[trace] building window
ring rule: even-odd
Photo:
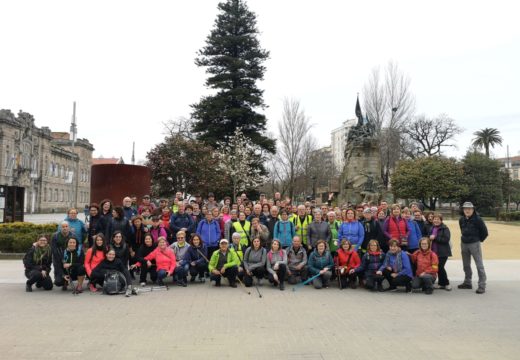
[[[46,202],[47,200],[47,188],[45,187],[43,191],[43,202]]]
[[[513,179],[519,179],[519,170],[517,169],[513,169]]]
[[[58,200],[58,189],[55,189],[54,192],[54,201],[57,202]]]
[[[52,202],[52,190],[50,187],[48,190],[48,201],[51,202]]]

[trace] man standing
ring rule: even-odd
[[[308,239],[307,244],[309,251],[315,248],[316,244],[319,240],[324,240],[328,244],[331,238],[331,233],[330,228],[328,222],[322,222],[322,214],[320,209],[316,208],[314,211],[314,221],[309,224],[307,232]]]
[[[63,284],[63,257],[64,251],[67,246],[67,242],[72,235],[71,230],[70,232],[69,222],[63,221],[60,225],[57,232],[53,236],[51,242],[52,262],[54,270],[55,285],[61,287]]]
[[[485,293],[486,283],[486,275],[483,263],[481,244],[488,236],[488,231],[484,222],[475,212],[474,205],[470,202],[466,202],[462,205],[464,214],[459,220],[459,224],[461,231],[461,252],[465,277],[464,282],[457,287],[460,289],[472,289],[472,279],[471,258],[472,256],[476,265],[479,279],[478,284],[477,294],[481,294]]]
[[[123,210],[125,218],[130,222],[131,222],[132,218],[137,215],[137,208],[136,210],[133,206],[132,208],[132,199],[129,197],[125,197],[123,200]]]

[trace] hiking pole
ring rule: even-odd
[[[317,274],[306,280],[295,285],[292,290],[295,291],[299,288],[303,286],[308,283],[309,283],[321,275],[319,272],[318,274]]]
[[[255,283],[255,287],[259,296],[259,298],[262,298],[262,296],[259,290],[258,285],[259,284]]]
[[[247,289],[243,283],[237,275],[236,281],[237,279],[241,286],[245,289],[243,290],[246,291],[248,295],[251,295],[251,292],[247,290]]]

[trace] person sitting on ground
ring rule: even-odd
[[[219,245],[219,249],[212,254],[208,267],[210,274],[210,280],[215,282],[215,286],[221,286],[221,278],[225,276],[228,280],[231,287],[236,288],[236,279],[238,272],[238,268],[240,261],[235,251],[229,248],[229,243],[227,239],[221,239]]]
[[[156,249],[143,258],[146,260],[147,267],[152,267],[152,261],[155,260],[157,275],[158,286],[164,286],[164,279],[170,276],[172,276],[173,281],[175,278],[174,272],[176,267],[176,258],[174,253],[170,247],[168,247],[168,243],[165,237],[161,236],[158,240]],[[140,267],[141,263],[139,262],[135,264]]]
[[[139,277],[140,286],[146,286],[147,277],[148,273],[150,275],[150,279],[154,284],[157,280],[157,271],[156,267],[155,260],[150,261],[151,265],[152,266],[148,266],[148,261],[145,260],[145,257],[152,253],[157,247],[154,243],[151,234],[147,233],[144,237],[143,244],[139,248],[136,253],[135,260],[137,261],[131,266],[131,270],[137,267],[136,263],[140,263],[140,272]]]
[[[240,280],[243,280],[244,274],[244,264],[243,266],[244,252],[246,248],[245,246],[244,246],[240,243],[241,237],[239,233],[236,232],[232,234],[232,240],[230,245],[230,249],[234,250],[239,258],[240,264],[238,267],[238,273],[237,275]]]
[[[93,246],[87,250],[85,257],[84,266],[86,274],[90,279],[92,270],[98,266],[106,257],[106,254],[108,250],[104,234],[99,233],[95,236]],[[90,280],[89,288],[91,292],[96,292],[97,290],[96,286]]]
[[[360,265],[360,260],[358,254],[352,247],[350,241],[346,239],[342,239],[340,246],[337,252],[337,256],[335,260],[336,267],[336,271],[339,278],[340,284],[340,288],[344,289],[348,286],[353,289],[357,288],[356,282],[357,274],[356,270]]]
[[[265,274],[265,266],[267,257],[267,253],[266,249],[261,246],[261,241],[258,237],[253,239],[252,246],[247,249],[244,255],[244,259],[243,263],[245,272],[244,277],[244,282],[246,287],[251,287],[253,283],[253,277],[257,277],[257,282],[259,285]]]
[[[110,248],[107,253],[105,259],[97,266],[93,269],[90,277],[90,281],[93,286],[95,286],[98,284],[102,286],[104,282],[105,275],[110,272],[117,271],[121,273],[124,277],[126,281],[127,287],[127,293],[129,296],[129,292],[131,283],[130,274],[127,268],[123,264],[120,259],[116,258],[116,253],[114,249]]]
[[[189,268],[189,263],[186,259],[186,256],[189,250],[190,246],[186,241],[186,233],[183,231],[178,231],[176,235],[177,241],[173,243],[170,247],[173,251],[176,257],[176,267],[174,272],[176,281],[178,286],[187,287],[187,275]]]
[[[438,271],[438,257],[431,249],[431,243],[429,238],[426,237],[421,239],[419,243],[420,249],[413,253],[411,259],[414,264],[416,264],[416,275],[412,281],[412,288],[417,289],[422,287],[425,294],[430,295],[433,293],[433,285],[436,279]]]
[[[25,275],[27,279],[26,286],[26,292],[32,292],[32,285],[35,284],[37,288],[42,288],[45,290],[52,290],[53,286],[52,279],[50,275],[52,264],[52,251],[47,237],[43,235],[39,235],[37,240],[35,245],[34,245],[28,250],[23,259],[23,262],[25,270]]]
[[[427,234],[432,242],[432,251],[436,253],[439,259],[438,278],[438,283],[437,287],[440,289],[444,289],[448,291],[452,290],[445,267],[448,257],[452,256],[450,240],[451,238],[451,234],[449,229],[443,222],[442,214],[436,213],[433,217],[433,225],[431,228],[431,234]]]
[[[305,280],[307,277],[307,253],[305,249],[302,245],[301,237],[295,235],[292,240],[292,246],[287,249],[288,267],[287,271],[288,279],[289,284],[293,285],[300,282]]]
[[[396,290],[397,286],[406,286],[406,292],[411,292],[411,282],[413,275],[409,258],[409,257],[404,250],[403,252],[399,246],[399,240],[395,239],[391,239],[388,243],[389,247],[389,251],[385,256],[383,263],[376,273],[378,282],[386,278],[390,284],[389,291],[393,291]]]
[[[382,285],[381,281],[377,282],[376,279],[376,273],[379,269],[384,261],[385,255],[381,250],[380,245],[380,241],[373,239],[368,242],[368,249],[366,253],[362,257],[360,266],[355,270],[359,277],[364,279],[366,289],[383,291]]]
[[[79,241],[72,235],[67,242],[66,248],[64,251],[63,264],[62,264],[64,276],[64,282],[62,286],[62,290],[66,291],[69,284],[70,283],[77,280],[77,285],[75,291],[82,293],[83,291],[83,283],[85,276],[85,272],[84,263],[85,259],[84,254],[81,247],[79,247]]]
[[[273,239],[270,250],[267,254],[266,268],[268,273],[269,280],[274,286],[278,286],[280,290],[284,291],[285,287],[284,285],[287,268],[287,255],[284,249],[281,248],[280,240]]]
[[[195,282],[197,274],[201,283],[205,282],[205,278],[204,274],[208,271],[207,250],[203,243],[199,234],[195,233],[191,235],[191,239],[190,246],[186,255],[185,259],[189,264],[190,282]]]
[[[316,289],[327,288],[329,287],[330,280],[334,266],[333,258],[330,253],[327,249],[325,240],[319,240],[316,245],[316,248],[311,254],[308,261],[308,269],[310,276],[314,276],[319,275],[313,281],[313,285]]]

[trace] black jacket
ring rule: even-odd
[[[273,240],[274,230],[275,225],[278,221],[279,219],[276,217],[272,217],[270,214],[266,219],[266,225],[269,231],[269,240]]]
[[[133,224],[131,227],[131,232],[128,238],[127,237],[127,242],[130,246],[134,252],[137,252],[140,247],[144,244],[144,238],[146,234],[145,229],[145,227],[142,223],[140,228],[136,228]]]
[[[445,224],[441,224],[436,237],[433,242],[432,247],[438,256],[439,257],[448,257],[452,256],[450,241],[451,236],[449,228]],[[432,234],[427,234],[428,236]],[[433,226],[432,229],[433,231]]]
[[[155,250],[156,246],[155,244],[151,244],[153,245],[149,247],[144,244],[142,244],[139,248],[136,254],[136,260],[141,263],[141,264],[146,263],[145,257]],[[155,259],[150,262],[155,263]]]
[[[488,231],[486,226],[483,220],[479,216],[474,213],[471,217],[467,218],[463,215],[459,220],[459,224],[461,231],[461,241],[464,243],[474,243],[479,241],[482,242],[486,239],[488,235]]]
[[[120,259],[123,264],[123,265],[128,266],[130,254],[129,253],[129,249],[126,243],[122,242],[121,242],[120,246],[117,246],[113,243],[111,243],[111,247],[115,250],[117,260],[118,259]]]
[[[380,226],[379,221],[372,219],[368,221],[366,220],[361,221],[365,232],[364,239],[361,245],[361,250],[367,250],[368,242],[373,239],[378,241],[381,248],[384,244],[384,234]]]
[[[48,256],[44,256],[41,261],[35,262],[34,259],[34,253],[36,249],[33,245],[25,255],[23,259],[23,263],[26,270],[29,271],[35,270],[40,271],[44,270],[48,273],[50,272],[52,265],[52,255],[50,252]]]

